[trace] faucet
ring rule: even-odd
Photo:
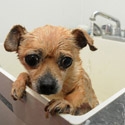
[[[97,11],[95,11],[90,18],[91,21],[95,21],[96,20],[96,16],[98,16],[98,15],[113,21],[116,22],[115,35],[117,36],[121,36],[121,26],[120,21],[116,18],[109,15],[103,12]]]

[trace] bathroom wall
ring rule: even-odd
[[[29,30],[31,30],[36,27],[47,24],[58,25],[67,26],[65,27],[72,28],[76,27],[81,24],[84,25],[90,25],[90,23],[89,19],[92,13],[97,10],[105,12],[113,16],[118,18],[121,22],[121,25],[124,30],[125,26],[125,18],[124,14],[125,6],[124,8],[125,2],[124,0],[117,1],[119,0],[109,0],[111,1],[105,0],[93,0],[95,1],[89,0],[51,0],[53,1],[47,0],[5,0],[0,2],[0,42],[3,42],[6,36],[6,35],[11,27],[16,24],[21,24],[27,28]],[[104,20],[102,17],[97,17],[97,21],[96,22],[101,25],[103,24]],[[106,20],[105,22],[107,23],[110,21]],[[116,23],[112,24],[115,25],[115,24]]]
[[[20,24],[24,26],[29,30],[31,30],[35,28],[36,27],[41,26],[47,24],[58,25],[65,26],[71,28],[76,27],[79,23],[80,25],[81,17],[81,0],[5,0],[0,2],[0,42],[3,42],[6,36],[6,35],[11,27],[16,24]]]

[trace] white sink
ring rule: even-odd
[[[107,105],[124,93],[125,93],[125,89],[123,89],[125,86],[125,43],[123,42],[119,42],[110,40],[106,40],[98,37],[93,37],[95,46],[99,49],[97,51],[93,52],[89,50],[89,47],[87,47],[82,50],[81,51],[80,55],[83,61],[83,66],[84,68],[88,73],[91,78],[92,84],[97,96],[99,101],[100,101],[100,105],[84,115],[78,116],[65,115],[61,115],[65,120],[72,124],[80,124],[102,109]],[[17,58],[17,57],[16,53],[9,53],[5,51],[2,44],[0,44],[0,67],[4,69],[9,73],[15,77],[17,77],[19,73],[24,71],[25,70]],[[89,121],[86,121],[86,124],[89,124]],[[27,91],[29,94],[29,89]]]
[[[80,55],[83,61],[83,66],[84,68],[88,73],[91,78],[92,84],[98,98],[100,102],[101,102],[105,100],[117,92],[121,89],[125,87],[125,44],[124,42],[120,42],[109,40],[103,39],[99,37],[94,37],[94,44],[98,49],[97,51],[93,51],[95,52],[89,50],[89,47],[82,49]],[[17,58],[17,57],[16,53],[12,52],[13,53],[7,52],[5,51],[2,44],[0,44],[0,66],[15,77],[17,77],[19,73],[24,71],[25,70]]]
[[[103,35],[102,38],[112,40],[121,42],[125,42],[125,37],[115,36],[107,35]]]
[[[100,102],[104,101],[105,100],[120,90],[125,87],[125,42],[120,42],[109,40],[103,39],[99,37],[94,37],[94,43],[98,50],[94,52],[91,51],[87,48],[83,49],[81,52],[81,57],[83,61],[83,65],[90,76],[92,81],[93,86]]]

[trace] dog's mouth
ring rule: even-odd
[[[58,93],[60,91],[61,85],[58,85],[58,80],[57,80],[54,78],[53,77],[50,73],[48,73],[38,79],[36,86],[36,90],[39,94],[43,94],[47,95],[54,94]]]

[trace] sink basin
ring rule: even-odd
[[[83,66],[85,70],[89,75],[91,79],[93,88],[94,88],[96,94],[99,101],[100,101],[100,105],[98,106],[94,109],[84,115],[79,116],[63,115],[61,117],[57,115],[58,116],[51,117],[50,115],[50,119],[46,119],[44,113],[45,115],[44,109],[45,99],[42,98],[36,93],[29,88],[26,89],[27,95],[25,99],[20,101],[13,102],[12,98],[10,98],[10,94],[11,86],[12,81],[6,77],[11,78],[10,76],[13,74],[14,78],[18,76],[20,72],[24,72],[25,70],[17,58],[17,55],[14,53],[9,53],[5,51],[2,44],[0,44],[0,58],[1,56],[0,65],[0,117],[0,124],[4,122],[6,125],[6,121],[8,125],[12,123],[14,125],[18,122],[20,124],[34,124],[38,123],[39,124],[41,123],[49,125],[49,124],[53,125],[58,124],[62,125],[64,124],[66,125],[75,124],[79,125],[80,124],[88,125],[93,124],[114,124],[119,122],[124,121],[124,104],[120,102],[115,101],[115,104],[114,102],[121,94],[124,98],[120,99],[123,103],[124,102],[125,94],[124,95],[122,94],[125,93],[125,89],[124,88],[121,92],[120,90],[125,87],[125,53],[125,42],[124,44],[125,39],[121,42],[115,42],[111,40],[113,40],[122,41],[113,37],[109,41],[110,37],[109,35],[109,38],[105,36],[105,40],[99,37],[93,37],[94,41],[94,45],[98,48],[98,50],[94,52],[90,51],[88,46],[81,50],[80,55],[80,56],[83,61]],[[113,107],[113,111],[111,112],[110,107],[104,107],[111,103],[112,101],[114,105]],[[112,121],[109,123],[107,119],[104,119],[108,117]],[[6,116],[7,115],[12,117],[8,117],[8,120],[5,120]],[[7,73],[3,70],[1,69],[4,68],[7,72]],[[103,114],[103,113],[107,113],[108,114]],[[36,115],[37,113],[37,117],[35,117]],[[118,122],[116,121],[118,118]],[[114,93],[119,92],[116,94]],[[115,122],[113,120],[114,118]],[[6,74],[8,75],[3,75]]]
[[[115,36],[107,35],[103,35],[102,38],[112,40],[123,42],[125,42],[125,37]]]

